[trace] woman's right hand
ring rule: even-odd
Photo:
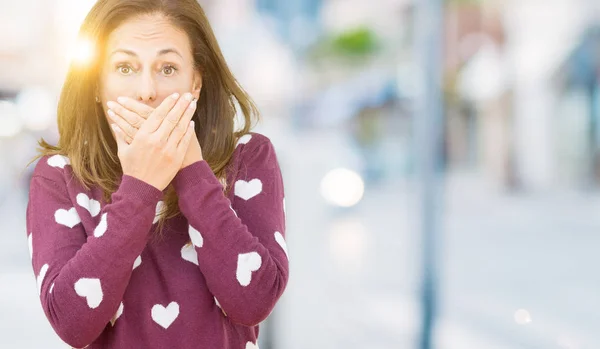
[[[196,108],[196,102],[192,102],[192,95],[187,93],[180,97],[177,93],[166,98],[148,117],[138,130],[131,144],[127,144],[125,133],[116,124],[112,124],[118,148],[118,154],[124,175],[128,175],[143,181],[162,191],[167,187],[181,167],[185,155],[194,132],[192,118]]]

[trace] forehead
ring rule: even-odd
[[[133,17],[125,21],[119,26],[109,35],[107,43],[108,53],[115,49],[120,48],[143,52],[148,51],[157,52],[166,48],[174,48],[181,52],[182,55],[191,55],[191,47],[187,34],[162,15],[158,14],[152,14]]]

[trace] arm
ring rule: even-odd
[[[98,337],[117,311],[130,278],[134,262],[144,249],[155,213],[155,207],[162,194],[159,190],[132,177],[124,176],[120,187],[112,196],[112,203],[105,205],[98,214],[100,222],[93,232],[86,234],[74,207],[79,205],[69,199],[64,179],[56,175],[60,169],[49,169],[47,173],[35,175],[32,179],[27,214],[27,227],[32,249],[32,262],[38,285],[42,306],[46,316],[59,337],[68,344],[78,348],[85,347]]]
[[[284,191],[282,177],[272,142],[259,139],[246,145],[242,151],[241,172],[234,185],[235,197],[232,209],[230,200],[223,194],[223,187],[214,175],[206,161],[199,161],[182,169],[175,178],[174,185],[179,197],[179,206],[190,225],[190,237],[197,250],[199,267],[205,278],[209,288],[227,315],[233,322],[254,327],[268,316],[285,289],[288,279],[288,262],[285,241]]]

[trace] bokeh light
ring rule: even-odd
[[[527,310],[523,309],[519,309],[515,312],[514,316],[516,323],[522,325],[529,324],[532,320],[530,313]]]
[[[351,170],[343,168],[338,168],[331,171],[325,175],[321,182],[321,193],[324,199],[331,204],[343,207],[350,207],[355,205],[362,199],[364,192],[364,182],[360,175]]]
[[[329,243],[330,253],[338,269],[346,273],[352,273],[360,272],[366,258],[365,253],[367,249],[368,238],[367,229],[359,219],[349,218],[334,221],[330,228],[330,236]]]

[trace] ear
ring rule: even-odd
[[[202,77],[200,73],[201,72],[196,72],[194,76],[193,88],[192,93],[195,99],[199,99],[201,90],[202,88]]]

